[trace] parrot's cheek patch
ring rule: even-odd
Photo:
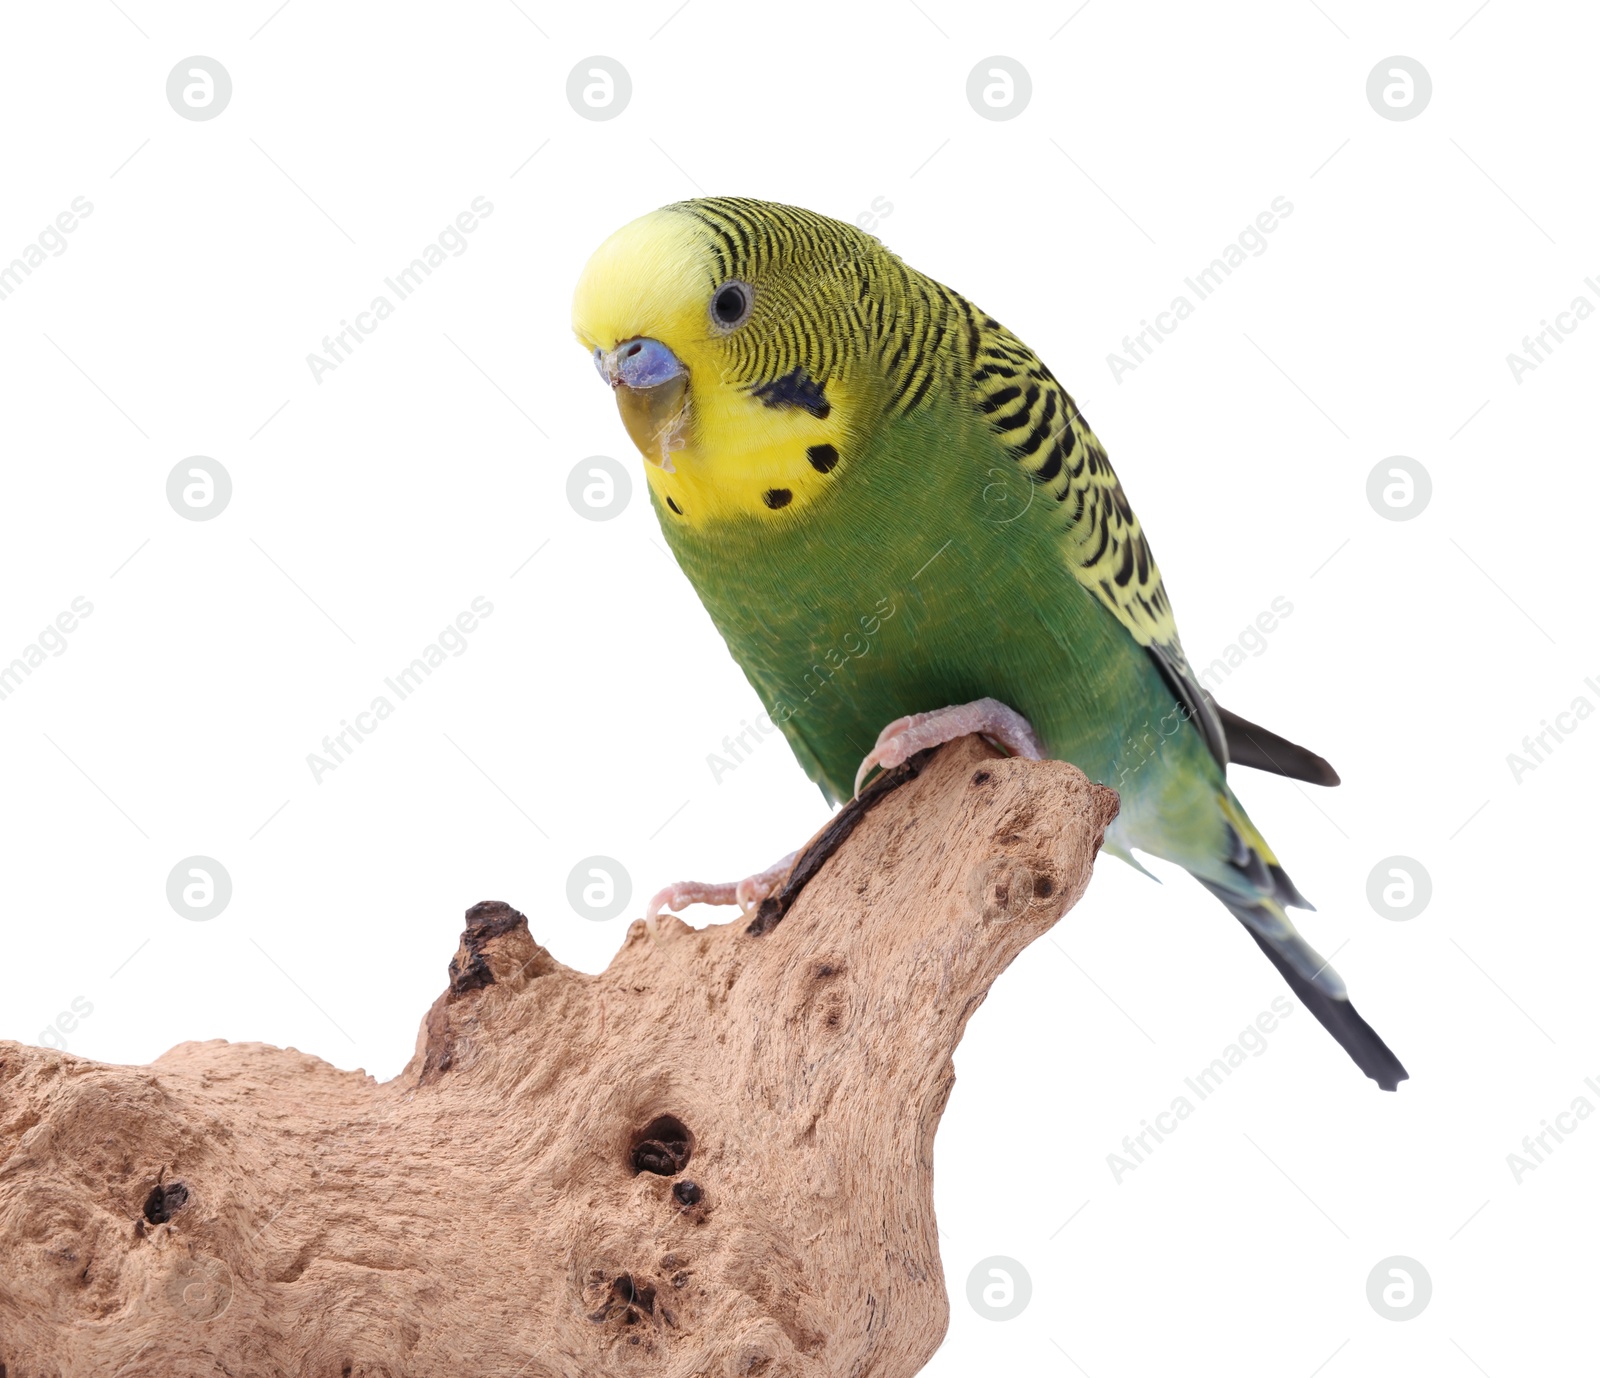
[[[671,455],[686,444],[690,418],[690,403],[687,373],[680,373],[654,386],[638,388],[621,385],[616,387],[615,394],[619,412],[630,437],[645,459],[668,473],[675,472]]]

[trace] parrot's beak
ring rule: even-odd
[[[667,346],[654,339],[637,338],[621,342],[608,352],[596,348],[594,357],[598,372],[614,390],[619,412],[629,435],[646,460],[669,472],[674,472],[671,454],[683,445],[689,417],[688,370]]]

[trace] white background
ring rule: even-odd
[[[472,901],[504,897],[563,962],[600,970],[652,889],[679,876],[736,877],[798,844],[826,811],[777,737],[716,784],[705,758],[759,706],[662,546],[640,482],[618,520],[583,521],[565,498],[568,471],[592,453],[638,462],[567,321],[572,286],[590,250],[635,214],[704,191],[782,199],[850,220],[884,197],[879,235],[912,264],[960,289],[1031,343],[1072,390],[1110,451],[1158,553],[1192,661],[1206,664],[1279,595],[1295,610],[1218,691],[1222,702],[1327,754],[1346,781],[1332,793],[1239,771],[1237,789],[1318,911],[1302,924],[1413,1074],[1396,1096],[1377,1092],[1303,1010],[1120,1185],[1105,1160],[1285,988],[1230,917],[1181,875],[1159,887],[1107,858],[1082,905],[1010,970],[971,1023],[938,1146],[937,1193],[953,1320],[930,1373],[1494,1374],[1567,1369],[1590,1350],[1597,1125],[1589,1120],[1517,1184],[1505,1157],[1598,1078],[1591,797],[1600,727],[1592,718],[1517,784],[1505,757],[1600,675],[1585,557],[1593,541],[1595,319],[1517,383],[1505,357],[1600,275],[1593,155],[1600,23],[1586,6],[1285,0],[1230,6],[869,4],[606,3],[581,15],[529,0],[455,7],[118,5],[8,7],[0,76],[5,145],[0,262],[83,195],[95,210],[0,307],[4,508],[0,661],[17,654],[78,595],[95,611],[0,708],[4,890],[0,1035],[34,1043],[77,998],[93,1012],[57,1040],[93,1059],[143,1063],[183,1039],[267,1040],[389,1078],[404,1064]],[[305,758],[478,595],[495,608],[455,658],[320,785]],[[479,195],[495,207],[456,257],[319,384],[305,358]],[[1279,195],[1294,214],[1148,361],[1116,382],[1105,358]],[[619,859],[635,887],[626,916],[595,924],[567,906],[567,873],[592,853]],[[235,889],[222,917],[189,923],[166,903],[167,872],[193,853],[221,860]],[[235,493],[217,520],[181,521],[165,500],[167,472],[196,453],[226,465]],[[235,89],[220,118],[186,122],[165,101],[167,72],[192,53],[223,62]],[[596,52],[626,65],[634,96],[614,121],[580,120],[565,98],[568,71]],[[964,96],[968,72],[992,53],[1026,64],[1034,96],[1016,120],[980,120]],[[1367,1273],[1393,1253],[1424,1263],[1435,1293],[1420,1318],[1395,1324],[1367,1304]],[[1024,1265],[1034,1298],[1016,1321],[985,1321],[964,1300],[972,1264],[998,1254]],[[1392,53],[1421,61],[1435,88],[1420,118],[1392,123],[1367,104],[1367,73]],[[1383,521],[1365,498],[1368,471],[1398,453],[1430,471],[1433,501],[1415,521]],[[1364,895],[1376,861],[1410,855],[1432,875],[1432,904],[1404,924],[1379,918]]]

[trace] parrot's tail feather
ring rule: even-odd
[[[1315,753],[1242,718],[1219,705],[1215,705],[1225,735],[1229,762],[1236,764],[1324,786],[1337,786],[1341,779],[1330,763]]]
[[[1396,1056],[1350,1003],[1342,980],[1294,928],[1278,903],[1268,899],[1254,904],[1202,878],[1201,882],[1237,917],[1288,984],[1298,999],[1342,1046],[1360,1069],[1384,1090],[1392,1091],[1409,1075]]]
[[[1319,955],[1296,929],[1279,902],[1269,898],[1247,899],[1215,883],[1201,879],[1201,884],[1211,891],[1259,941],[1270,945],[1276,954],[1291,966],[1303,982],[1314,985],[1329,999],[1346,999],[1347,993],[1343,981],[1329,963]]]
[[[1274,893],[1279,902],[1286,907],[1300,908],[1315,913],[1315,906],[1303,897],[1291,879],[1281,866],[1275,863],[1270,863],[1268,869],[1274,884]]]
[[[1338,999],[1330,998],[1314,985],[1302,981],[1297,972],[1279,954],[1271,944],[1252,932],[1258,944],[1278,969],[1298,998],[1346,1051],[1360,1069],[1386,1091],[1396,1091],[1399,1082],[1408,1078],[1409,1074],[1395,1055],[1346,998]]]

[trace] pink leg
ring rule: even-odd
[[[645,922],[653,931],[661,911],[666,910],[679,911],[691,904],[736,905],[747,915],[783,881],[798,854],[792,852],[770,867],[740,881],[716,884],[690,881],[679,882],[664,888],[651,899],[645,914]]]
[[[872,752],[862,761],[856,776],[855,789],[858,794],[863,781],[874,767],[889,771],[920,751],[975,733],[984,735],[1016,757],[1043,759],[1043,748],[1031,724],[1016,711],[991,697],[969,703],[903,717],[884,727]]]

